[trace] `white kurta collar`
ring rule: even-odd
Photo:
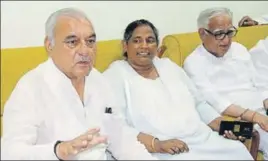
[[[200,46],[201,53],[209,59],[210,61],[215,62],[221,62],[226,60],[232,58],[232,43],[231,45],[227,52],[225,53],[223,57],[217,57],[215,56],[206,49],[203,44]]]

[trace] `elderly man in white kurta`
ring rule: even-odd
[[[254,65],[257,73],[256,76],[256,86],[263,92],[267,99],[268,97],[268,35],[265,39],[261,40],[252,48],[249,51]],[[268,103],[268,101],[266,102],[267,103]]]
[[[5,106],[3,120],[3,135],[1,142],[1,159],[24,160],[55,160],[59,159],[66,160],[70,159],[75,160],[104,160],[108,159],[106,153],[107,148],[116,159],[154,159],[147,151],[144,146],[135,140],[132,141],[129,130],[126,131],[121,121],[116,108],[109,109],[109,107],[117,107],[110,93],[109,86],[104,80],[102,75],[93,67],[96,51],[96,37],[95,32],[91,23],[84,13],[76,9],[66,8],[53,13],[46,22],[46,32],[45,47],[49,56],[48,60],[26,74],[20,79]],[[106,106],[108,110],[105,114]]]
[[[201,160],[232,159],[230,160],[242,159],[249,160],[253,158],[242,143],[236,140],[230,140],[220,136],[210,128],[218,129],[217,119],[221,118],[217,112],[202,99],[189,79],[181,68],[168,59],[160,59],[155,56],[157,52],[158,38],[158,33],[153,24],[146,20],[138,20],[129,24],[125,30],[124,39],[124,47],[126,60],[120,60],[113,62],[110,66],[103,74],[113,85],[118,101],[121,102],[120,107],[124,107],[122,111],[129,126],[136,130],[136,137],[140,142],[144,144],[148,151],[155,157],[162,160],[183,160],[187,159],[194,160]]]
[[[235,36],[237,31],[232,23],[232,14],[230,10],[226,8],[213,8],[202,11],[198,18],[198,25],[199,29],[198,31],[203,43],[196,48],[186,59],[184,62],[184,69],[189,76],[194,82],[205,98],[220,114],[241,118],[243,120],[256,123],[256,128],[260,134],[260,148],[264,153],[265,159],[268,159],[268,118],[265,114],[265,109],[267,109],[267,96],[260,90],[256,86],[256,72],[249,53],[244,46],[236,42],[232,42],[232,37]]]

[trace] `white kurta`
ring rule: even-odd
[[[265,38],[267,39],[261,40],[252,48],[251,48],[249,52],[250,52],[253,63],[256,69],[257,74],[256,79],[256,86],[263,92],[264,92],[266,98],[268,98],[268,37]]]
[[[252,158],[244,145],[238,141],[229,140],[224,138],[211,130],[201,119],[199,115],[200,114],[217,117],[218,115],[211,107],[200,99],[198,94],[192,93],[194,90],[188,88],[194,88],[182,69],[168,59],[160,59],[156,57],[154,60],[154,64],[160,76],[157,80],[148,80],[136,73],[126,61],[117,61],[112,63],[108,69],[104,72],[104,76],[112,82],[118,100],[121,101],[121,107],[124,107],[123,111],[127,122],[130,127],[134,128],[138,131],[153,135],[161,140],[173,139],[175,138],[186,142],[190,150],[188,153],[178,154],[174,155],[154,153],[153,155],[159,159],[177,160],[182,159],[243,159],[247,160]],[[206,110],[208,110],[206,114],[204,114]]]
[[[15,88],[7,102],[4,109],[3,124],[3,136],[1,142],[1,159],[26,160],[58,160],[54,154],[54,145],[57,140],[71,140],[86,132],[90,128],[101,127],[101,134],[108,135],[110,145],[108,147],[115,157],[126,159],[139,159],[139,155],[135,158],[132,152],[121,150],[127,147],[141,147],[140,156],[151,159],[152,157],[146,153],[145,147],[136,141],[122,139],[129,136],[128,133],[124,133],[125,129],[119,117],[112,117],[112,115],[104,113],[106,107],[112,107],[114,112],[117,112],[116,105],[109,89],[109,86],[101,74],[93,68],[90,73],[86,78],[84,96],[84,106],[70,80],[56,67],[51,59],[48,60],[26,74],[21,78]],[[105,152],[107,148],[107,144],[102,144],[78,154],[74,159],[85,160],[104,160],[108,157]],[[114,136],[122,137],[121,141]],[[113,131],[113,125],[117,131]]]
[[[236,104],[249,109],[265,114],[265,111],[263,105],[263,100],[267,98],[265,93],[258,89],[256,83],[256,70],[251,60],[250,54],[245,47],[240,44],[236,42],[232,42],[231,46],[227,53],[222,57],[218,58],[213,55],[206,50],[203,45],[199,45],[186,59],[184,62],[184,68],[189,77],[190,77],[204,96],[207,101],[219,112],[222,113],[228,106],[232,104]],[[267,142],[268,138],[268,133],[258,128],[261,135],[261,144],[260,148],[267,152],[268,148]]]

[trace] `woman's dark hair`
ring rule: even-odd
[[[137,27],[142,26],[148,26],[152,29],[155,36],[157,45],[159,44],[159,36],[158,31],[154,25],[149,21],[144,19],[139,19],[141,20],[137,20],[130,23],[126,28],[124,33],[124,37],[123,39],[127,44],[130,38],[131,38],[134,31]],[[123,56],[127,58],[127,52],[124,52]]]

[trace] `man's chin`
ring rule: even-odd
[[[228,47],[224,47],[220,48],[220,53],[224,54],[223,55],[228,52],[228,51],[230,47],[229,45]]]
[[[221,50],[217,52],[216,56],[219,57],[223,57],[228,51],[228,49],[221,49]]]
[[[224,56],[226,54],[223,52],[219,53],[218,54],[217,52],[216,57],[220,57],[219,58]]]
[[[87,69],[85,69],[77,71],[75,73],[77,77],[84,77],[89,75],[91,70],[93,69],[91,68]]]

